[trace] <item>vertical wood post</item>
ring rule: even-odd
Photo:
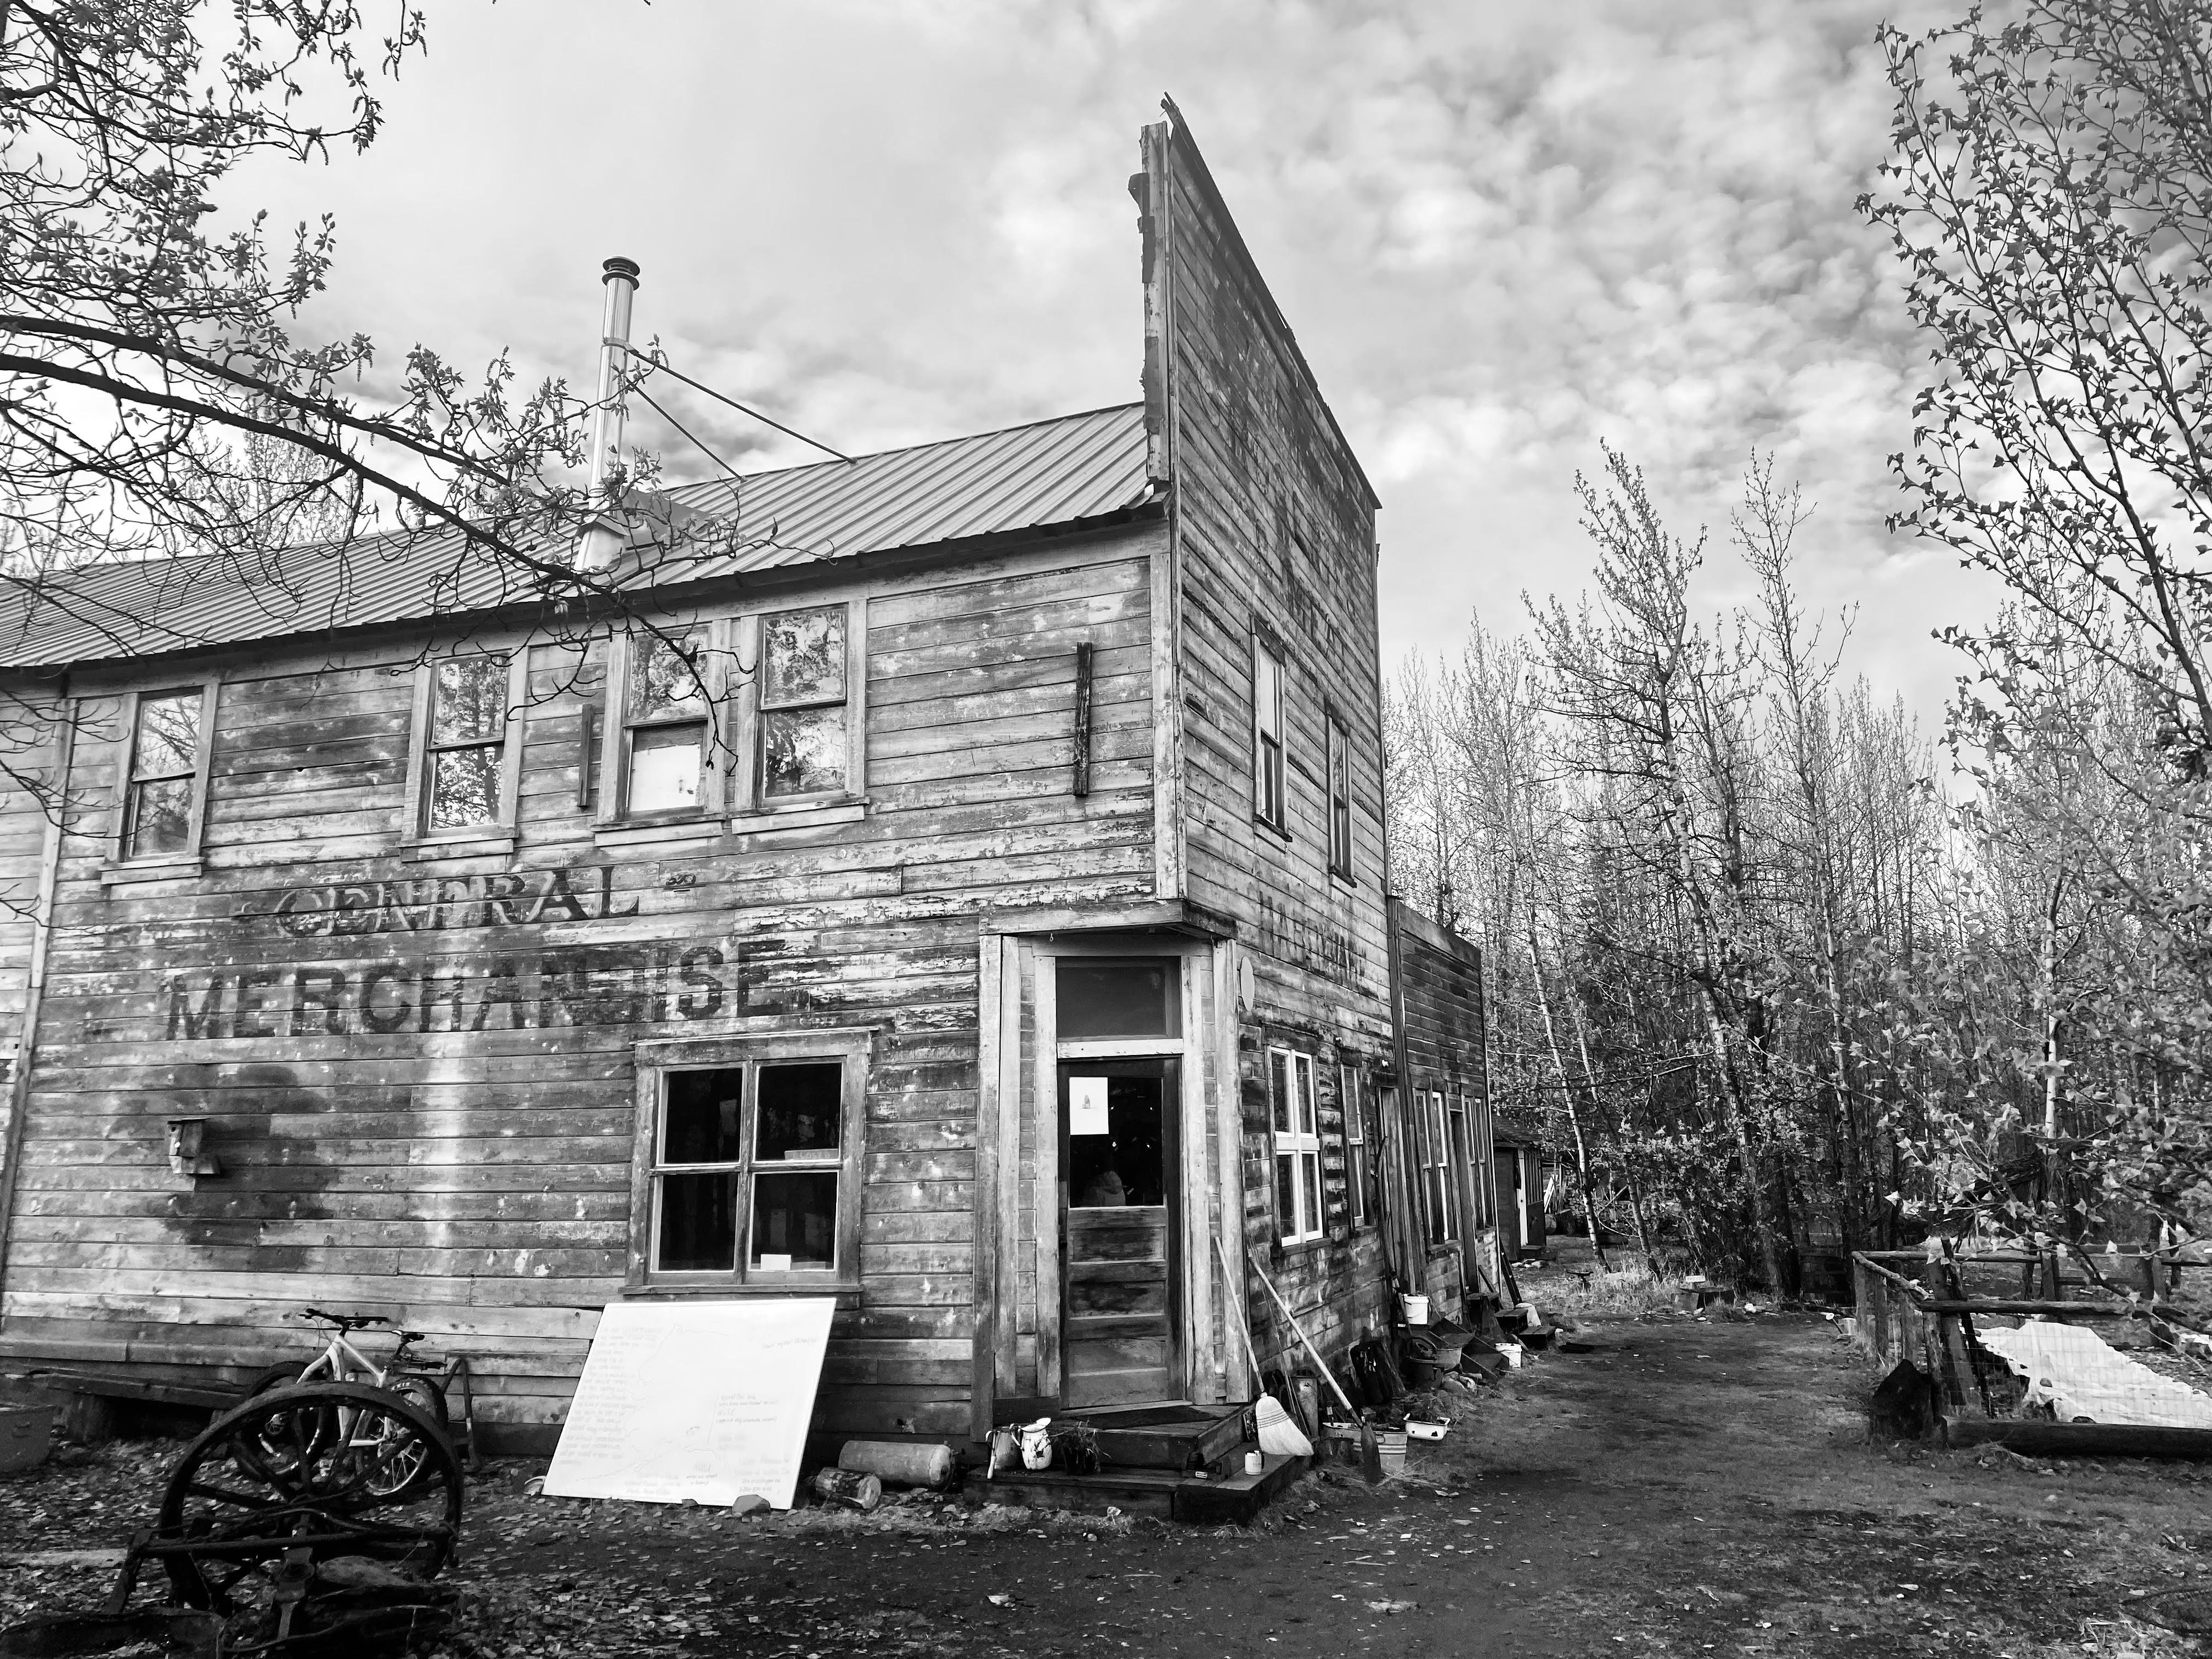
[[[1072,794],[1079,799],[1087,796],[1091,789],[1092,734],[1092,704],[1095,647],[1087,641],[1077,646],[1073,755]]]

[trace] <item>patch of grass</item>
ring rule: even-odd
[[[1678,1276],[1655,1271],[1649,1262],[1638,1257],[1624,1257],[1618,1267],[1595,1268],[1571,1275],[1551,1275],[1541,1286],[1524,1284],[1524,1293],[1537,1300],[1539,1307],[1570,1314],[1642,1314],[1671,1309],[1684,1281]]]

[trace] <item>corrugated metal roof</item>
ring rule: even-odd
[[[668,493],[681,506],[718,521],[714,551],[654,559],[616,574],[621,586],[639,590],[873,552],[924,548],[951,541],[1100,519],[1143,504],[1149,494],[1142,404],[1128,404],[885,453],[682,487]],[[330,545],[281,550],[257,562],[215,556],[84,567],[30,596],[0,601],[0,664],[24,668],[137,656],[477,611],[545,597],[559,586],[467,551],[456,533],[368,538],[341,555]]]

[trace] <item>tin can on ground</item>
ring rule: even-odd
[[[878,1476],[862,1472],[826,1468],[816,1473],[811,1489],[822,1501],[864,1512],[872,1511],[882,1502],[883,1486]]]

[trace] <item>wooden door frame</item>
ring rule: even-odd
[[[1058,1044],[1066,1051],[1055,1065],[1051,1121],[1055,1164],[1060,1147],[1064,1112],[1061,1097],[1068,1068],[1090,1063],[1103,1066],[1127,1062],[1154,1064],[1172,1073],[1175,1087],[1161,1091],[1161,1107],[1172,1128],[1173,1140],[1163,1144],[1163,1207],[1166,1208],[1167,1289],[1170,1302],[1166,1322],[1170,1354],[1167,1368],[1171,1389],[1182,1385],[1186,1400],[1192,1366],[1189,1352],[1189,1322],[1185,1316],[1189,1195],[1185,1189],[1184,1139],[1181,1119],[1187,1097],[1182,1080],[1187,1060],[1177,1053],[1133,1051],[1133,1039]],[[1057,1343],[1063,1359],[1063,1372],[1054,1396],[1065,1400],[1066,1307],[1067,1263],[1063,1259],[1059,1285],[1062,1298]],[[1054,1243],[1058,1253],[1073,1200],[1063,1201],[1058,1179],[1054,1181]]]
[[[1066,1060],[1175,1057],[1181,1083],[1176,1108],[1179,1147],[1174,1167],[1179,1182],[1182,1229],[1175,1340],[1183,1398],[1196,1400],[1211,1392],[1212,1306],[1206,1064],[1207,1040],[1199,982],[1215,947],[1208,941],[1161,936],[1095,934],[1078,939],[1043,935],[1028,939],[1034,959],[1034,1070],[1030,1087],[1035,1164],[1030,1196],[1035,1216],[1038,1393],[1057,1400],[1064,1389],[1060,1342],[1064,1273],[1058,1241],[1059,1066]],[[1060,957],[1175,957],[1180,963],[1180,1036],[1172,1038],[1058,1040],[1055,965]]]

